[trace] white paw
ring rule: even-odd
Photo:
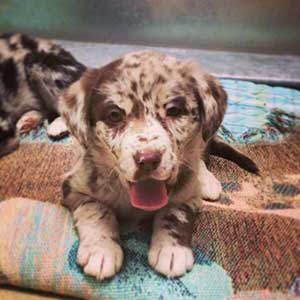
[[[99,280],[111,277],[117,273],[120,269],[122,265],[123,259],[123,252],[119,244],[107,238],[108,239],[102,239],[93,244],[80,243],[77,255],[77,263],[83,267],[84,273],[91,276],[95,277]]]
[[[57,117],[52,123],[48,125],[47,132],[48,136],[54,139],[59,139],[67,135],[68,134],[68,130],[65,123],[62,119],[61,117]]]
[[[162,274],[168,277],[177,277],[183,275],[188,271],[192,269],[194,261],[193,254],[191,249],[187,247],[172,243],[168,243],[158,246],[152,245],[148,254],[148,259],[149,263],[157,272]]]
[[[202,197],[204,200],[213,201],[217,201],[219,198],[221,194],[222,190],[222,188],[221,184],[212,173],[208,172],[205,175],[205,180],[202,179],[204,178],[201,178],[200,187]]]

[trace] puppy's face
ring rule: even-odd
[[[215,132],[222,120],[226,104],[226,97],[224,92],[215,80],[201,71],[194,65],[189,62],[183,61],[158,53],[146,51],[129,54],[118,60],[98,70],[89,70],[83,77],[80,82],[71,87],[64,99],[64,103],[80,106],[84,113],[79,121],[80,129],[74,127],[71,114],[65,115],[71,130],[85,146],[92,149],[94,158],[99,161],[104,160],[117,170],[123,183],[128,189],[132,205],[144,209],[158,209],[167,203],[167,197],[166,186],[175,183],[181,166],[185,164],[192,164],[193,153],[198,152],[199,159],[206,140]],[[74,94],[81,100],[81,104],[74,100]]]

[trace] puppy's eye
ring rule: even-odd
[[[168,117],[177,118],[182,116],[183,115],[187,114],[187,110],[185,106],[185,98],[183,97],[180,97],[176,98],[171,102],[166,105],[166,114]]]
[[[105,115],[105,119],[106,123],[107,123],[113,126],[118,124],[124,121],[125,117],[125,114],[123,110],[115,106],[108,109],[107,110]]]
[[[181,108],[174,106],[167,109],[167,116],[172,117],[178,117],[182,115],[183,113]]]

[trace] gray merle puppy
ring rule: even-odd
[[[29,37],[23,34],[4,34],[0,36],[0,156],[10,153],[19,146],[18,135],[28,131],[37,126],[42,119],[48,119],[49,123],[54,122],[48,129],[48,134],[54,138],[66,133],[66,129],[61,119],[56,119],[59,115],[57,105],[59,93],[79,78],[85,69],[85,66],[78,62],[71,54],[60,47],[46,40]]]

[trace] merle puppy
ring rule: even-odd
[[[48,129],[49,136],[57,137],[66,132],[66,129],[61,119],[55,119],[59,116],[57,107],[58,97],[59,93],[79,78],[85,69],[85,66],[80,63],[69,53],[57,45],[45,40],[37,38],[31,38],[22,34],[4,34],[0,36],[0,156],[10,153],[18,147],[18,137],[19,133],[27,132],[38,125],[42,118],[48,119],[49,123],[54,122]]]
[[[216,200],[221,192],[221,184],[207,169],[203,160],[207,151],[234,161],[250,171],[257,172],[257,168],[252,161],[217,138],[215,134],[221,123],[226,109],[227,99],[225,91],[215,78],[190,61],[183,61],[160,53],[149,51],[144,51],[129,54],[99,69],[88,69],[79,80],[71,85],[62,95],[60,101],[60,111],[72,135],[77,139],[81,153],[80,159],[66,178],[63,185],[63,204],[71,210],[80,239],[77,261],[83,268],[84,272],[101,280],[114,275],[122,267],[123,253],[119,237],[119,223],[124,219],[136,220],[154,216],[152,239],[148,256],[149,264],[158,272],[169,277],[181,276],[193,267],[193,254],[191,248],[191,237],[194,219],[201,206],[201,198]]]

